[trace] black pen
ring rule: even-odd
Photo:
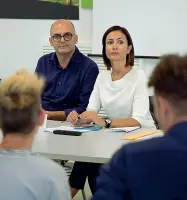
[[[78,118],[76,122],[76,125],[80,126],[81,125],[80,120],[81,120],[81,116],[79,115],[78,114]]]

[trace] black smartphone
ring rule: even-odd
[[[78,131],[62,130],[54,130],[53,132],[54,134],[63,135],[76,136],[81,136],[82,134],[82,132]]]

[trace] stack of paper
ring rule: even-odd
[[[45,132],[53,132],[55,130],[64,130],[73,131],[71,132],[76,131],[83,132],[96,131],[100,129],[101,129],[101,127],[96,125],[88,127],[77,127],[67,126],[63,126],[52,128],[47,128],[46,127]]]
[[[130,132],[136,130],[140,128],[139,126],[134,126],[136,127],[126,127],[112,128],[108,129],[105,131],[119,132],[127,132],[125,133]]]

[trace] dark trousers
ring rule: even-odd
[[[94,192],[95,190],[96,179],[99,174],[99,171],[101,164],[95,163],[77,162],[76,161],[72,170],[72,172],[69,178],[69,182],[71,187],[77,189],[84,189],[85,181],[86,183],[86,179],[88,176],[88,180],[89,186],[93,195]]]

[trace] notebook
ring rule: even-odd
[[[83,130],[92,131],[96,131],[101,129],[103,127],[96,125],[91,125],[93,126],[89,126],[83,127],[85,126],[81,127],[82,126],[78,127],[74,127],[74,130],[80,131],[78,130],[83,131],[81,130],[85,131]]]
[[[126,133],[136,130],[140,128],[139,126],[134,126],[136,127],[126,127],[112,128],[108,129],[105,131],[118,132],[126,132]]]
[[[123,140],[136,140],[149,135],[158,134],[162,134],[163,136],[163,131],[159,130],[149,130],[142,132],[133,134],[133,135],[126,136],[121,139]]]

